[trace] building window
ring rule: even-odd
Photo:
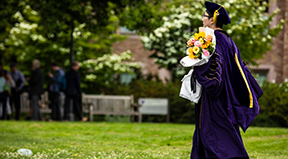
[[[253,70],[254,77],[255,77],[259,85],[262,86],[264,82],[265,80],[266,82],[267,78],[268,70]]]
[[[126,84],[127,86],[130,82],[131,84],[132,79],[136,78],[136,75],[133,75],[129,73],[122,73],[120,76],[120,83],[122,84]]]
[[[125,27],[120,27],[120,33],[123,34],[136,34],[136,31],[134,30],[132,31]]]

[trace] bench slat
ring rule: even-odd
[[[141,113],[139,112],[139,108],[141,105],[134,103],[134,99],[133,95],[128,96],[118,95],[100,95],[82,94],[82,111],[90,114],[90,121],[93,121],[93,115],[125,115],[138,116],[138,121],[141,122]],[[21,94],[21,112],[30,112],[30,101],[27,92],[25,92]],[[43,113],[51,113],[51,109],[48,107],[49,103],[48,94],[46,91],[42,96],[40,102],[39,100],[39,104],[44,106],[45,107],[39,110]]]
[[[140,106],[134,103],[133,104],[134,99],[133,95],[129,96],[109,95],[89,95],[83,94],[82,97],[82,102],[86,105],[90,106],[90,120],[93,121],[93,115],[127,115],[138,116],[139,118],[139,123],[141,120],[141,114],[138,109],[134,110],[135,106],[136,105],[137,105],[136,109]]]

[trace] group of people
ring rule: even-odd
[[[3,65],[0,61],[0,115],[2,120],[5,120],[6,116],[6,112],[7,114],[7,119],[11,119],[12,117],[12,111],[11,106],[14,102],[15,110],[15,120],[19,120],[20,116],[20,96],[22,92],[23,88],[25,84],[25,79],[23,73],[17,70],[17,68],[16,64],[11,64],[10,67],[11,72],[7,72],[9,71],[3,69]]]
[[[14,104],[15,112],[15,120],[20,120],[21,102],[20,97],[23,92],[23,88],[26,82],[28,83],[28,89],[30,104],[30,115],[33,120],[42,120],[42,115],[40,109],[39,101],[41,100],[41,96],[44,92],[44,74],[40,66],[41,66],[40,61],[36,59],[32,63],[32,71],[30,77],[25,79],[23,73],[19,71],[14,63],[10,65],[10,72],[4,69],[2,64],[0,61],[0,118],[3,120],[7,119],[10,120],[12,119],[12,107]],[[74,61],[70,70],[65,73],[59,66],[56,62],[51,63],[51,68],[54,73],[48,73],[49,78],[51,79],[51,83],[48,87],[49,97],[49,106],[52,110],[51,117],[50,121],[70,121],[74,120],[74,110],[79,120],[83,121],[87,121],[87,118],[82,116],[81,108],[79,102],[79,95],[81,94],[80,79],[80,75],[78,72],[79,66],[79,62]]]

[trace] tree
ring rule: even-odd
[[[204,1],[185,1],[185,3],[178,3],[182,0],[171,2],[171,5],[170,9],[167,15],[162,17],[163,24],[154,30],[144,33],[143,42],[146,49],[155,51],[154,52],[151,57],[155,58],[156,63],[173,71],[175,76],[182,75],[185,73],[184,68],[179,65],[180,59],[185,56],[186,42],[192,34],[191,33],[199,30],[197,29],[202,26],[202,15],[205,10]],[[272,38],[276,36],[283,27],[284,23],[283,19],[275,28],[269,29],[269,26],[272,19],[279,10],[275,11],[271,16],[264,12],[267,5],[268,5],[264,0],[261,6],[260,3],[253,0],[248,1],[226,1],[222,0],[216,2],[223,5],[229,14],[232,24],[225,26],[222,28],[228,32],[240,50],[243,62],[255,64],[255,60],[259,59],[265,52],[271,48]]]
[[[29,3],[33,9],[37,11],[41,18],[38,24],[42,25],[41,29],[41,33],[47,38],[49,38],[49,35],[55,35],[50,40],[54,40],[58,38],[58,33],[62,33],[66,35],[66,40],[70,39],[70,43],[65,45],[70,45],[70,64],[74,59],[74,33],[80,25],[84,25],[83,30],[91,32],[95,34],[99,33],[99,31],[104,32],[109,32],[106,34],[111,34],[111,30],[104,28],[111,23],[110,18],[111,14],[108,10],[113,4],[109,2],[103,1],[74,0],[64,0],[60,1],[54,0],[44,0],[39,3],[38,1],[30,0]]]
[[[19,23],[36,24],[37,26],[35,29],[34,33],[39,35],[46,39],[47,42],[53,42],[54,49],[50,51],[37,46],[43,53],[43,50],[50,55],[55,55],[54,51],[59,54],[59,47],[55,48],[55,44],[69,49],[71,54],[70,60],[74,59],[74,52],[79,54],[85,50],[85,54],[80,57],[94,58],[107,53],[111,53],[112,49],[111,48],[112,44],[116,41],[125,39],[124,37],[116,34],[115,33],[119,26],[119,19],[116,15],[130,3],[130,0],[122,1],[113,0],[107,1],[102,0],[98,1],[78,0],[62,0],[64,1],[48,0],[39,1],[31,0],[24,0],[20,3],[25,9],[25,14],[23,11],[17,12],[19,9],[14,4],[8,5],[16,12],[11,13],[10,17],[4,17],[8,20],[16,14],[21,16],[21,22],[14,20],[16,23],[11,24],[10,29],[8,30],[3,29],[6,36],[0,42],[5,43],[4,40],[8,38],[10,30],[14,25]],[[35,43],[29,44],[26,39],[26,46],[35,45]],[[78,48],[79,44],[82,48],[81,52]],[[6,54],[11,57],[12,52],[10,52]],[[7,52],[5,51],[5,46],[2,47],[3,52]],[[82,39],[84,35],[85,40],[78,39],[81,37]],[[30,54],[34,54],[32,51]],[[92,48],[93,52],[90,51]]]
[[[137,31],[137,33],[141,35],[144,33],[146,33],[156,29],[156,28],[161,26],[163,23],[162,17],[170,12],[169,11],[169,5],[168,7],[164,1],[165,0],[146,0],[144,1],[131,1],[131,3],[125,7],[125,9],[117,12],[122,13],[118,15],[118,16],[120,20],[120,25],[123,26],[127,27],[128,29]]]
[[[15,13],[23,11],[24,7],[23,1],[19,0],[10,0],[8,1],[2,1],[0,4],[0,17],[1,21],[0,26],[0,60],[2,59],[5,52],[4,50],[5,46],[4,41],[9,35],[9,33],[12,27],[18,22],[16,18],[14,17]]]
[[[60,63],[60,66],[69,66],[70,42],[71,32],[74,39],[73,45],[74,45],[73,49],[77,55],[76,59],[81,62],[91,59],[95,59],[103,57],[104,55],[112,53],[112,46],[114,42],[125,39],[125,36],[116,34],[116,31],[119,27],[119,20],[114,11],[113,13],[113,8],[117,8],[115,4],[104,2],[108,6],[101,8],[102,11],[107,10],[107,17],[102,17],[106,20],[99,20],[104,22],[93,25],[93,20],[89,21],[89,20],[72,20],[74,24],[73,33],[69,29],[69,18],[54,22],[51,19],[55,18],[60,15],[50,16],[50,20],[46,19],[48,15],[44,14],[42,15],[37,11],[34,8],[42,12],[41,8],[37,8],[37,6],[33,8],[28,3],[35,5],[33,1],[28,1],[25,5],[23,12],[16,12],[13,16],[17,21],[8,33],[8,37],[4,40],[5,47],[2,48],[5,53],[4,60],[7,62],[17,62],[21,64],[20,69],[25,70],[25,74],[29,74],[31,67],[31,63],[33,59],[40,59],[44,72],[50,71],[50,63],[53,61]],[[120,65],[121,67],[134,69],[134,65],[129,65],[129,61],[126,65]],[[86,73],[88,68],[84,66],[81,72]],[[93,76],[82,76],[84,81]],[[50,13],[54,11],[61,13],[60,7],[56,9],[50,12]],[[106,81],[103,81],[98,83],[102,85]],[[90,14],[88,14],[82,17],[83,19]],[[88,3],[86,7],[91,7]],[[89,72],[91,75],[93,72]],[[106,60],[105,62],[110,62]]]

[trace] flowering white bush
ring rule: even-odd
[[[186,42],[192,34],[192,32],[197,31],[197,28],[202,26],[202,16],[205,11],[204,0],[197,1],[189,0],[183,5],[169,7],[171,8],[168,15],[162,18],[164,22],[162,26],[149,33],[144,34],[142,38],[143,44],[146,49],[155,51],[151,57],[155,57],[155,62],[173,71],[176,71],[176,75],[183,75],[184,71],[179,64],[179,60],[185,55]],[[271,48],[271,39],[276,36],[283,27],[284,21],[282,21],[272,29],[268,30],[271,20],[279,10],[275,10],[273,15],[264,14],[265,8],[268,5],[264,0],[261,6],[260,3],[253,0],[245,0],[241,1],[231,0],[227,1],[221,0],[216,3],[222,4],[228,12],[232,23],[224,26],[223,30],[226,30],[230,35],[238,47],[242,55],[242,59],[246,62],[253,63],[255,59],[258,59],[263,56],[261,55]]]
[[[109,84],[109,80],[110,81],[112,76],[117,73],[119,74],[124,73],[129,73],[133,74],[135,68],[140,68],[140,63],[136,62],[133,62],[132,54],[129,50],[127,51],[120,54],[121,55],[115,54],[106,54],[96,59],[92,59],[86,60],[81,63],[80,64],[81,67],[87,70],[88,70],[85,77],[88,81],[98,82],[106,84]]]

